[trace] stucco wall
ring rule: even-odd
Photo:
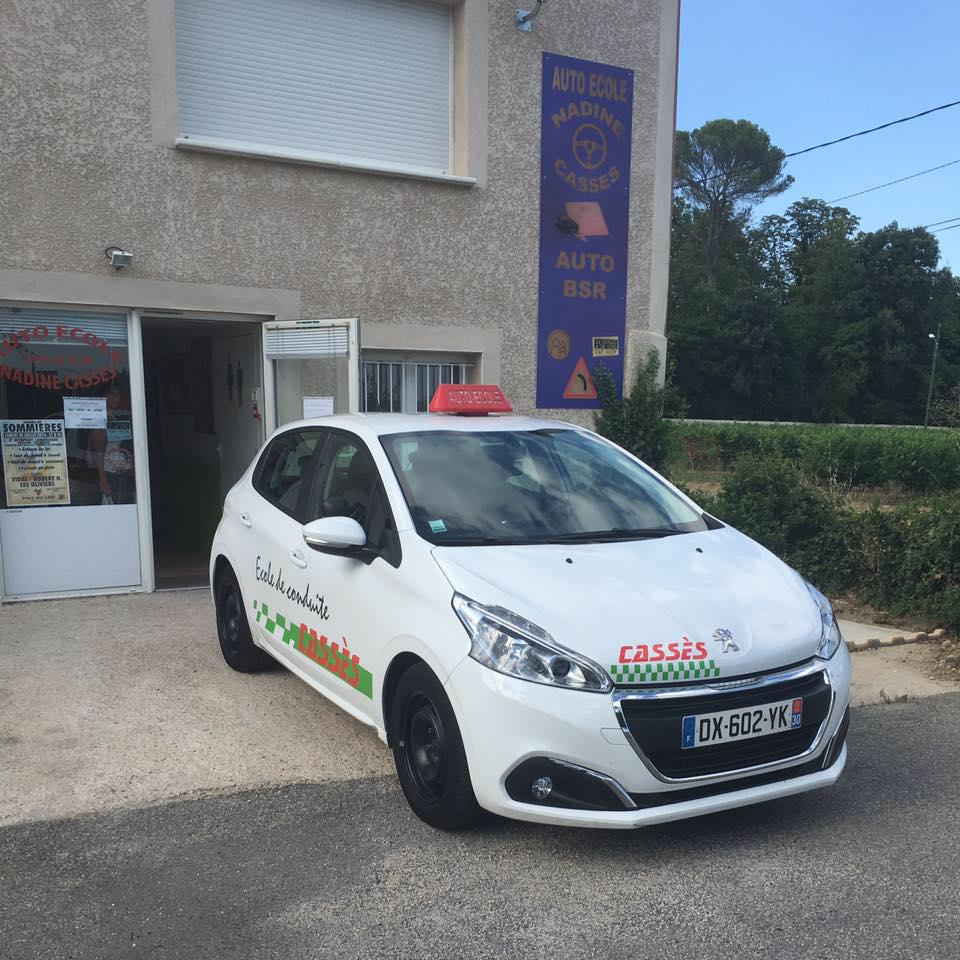
[[[546,4],[531,34],[518,32],[513,23],[514,0],[490,0],[488,10],[489,72],[488,142],[485,183],[473,188],[183,151],[153,140],[148,3],[165,0],[11,0],[0,5],[0,33],[5,43],[0,65],[0,269],[99,275],[116,290],[141,279],[298,291],[303,317],[354,316],[369,324],[413,324],[502,331],[501,383],[520,411],[534,406],[538,250],[540,62],[543,50],[630,67],[636,71],[627,350],[663,339],[669,210],[669,141],[673,128],[677,0],[555,0]],[[137,256],[133,269],[115,276],[102,252],[109,244],[123,245]],[[4,287],[0,273],[0,300],[11,295]]]

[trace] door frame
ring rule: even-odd
[[[149,456],[148,449],[142,326],[144,320],[189,321],[232,322],[262,327],[266,324],[263,316],[217,313],[134,309],[130,311],[130,323],[128,331],[130,351],[131,402],[134,425],[134,449],[135,463],[144,465],[145,469],[138,468],[136,472],[137,504],[142,506],[138,513],[140,530],[141,592],[155,592],[156,588]],[[262,387],[261,409],[270,406],[266,401],[266,366],[261,337],[256,338]],[[268,426],[265,412],[261,412],[259,444],[261,445],[272,430]]]
[[[270,436],[277,428],[277,409],[276,386],[273,365],[275,361],[268,356],[267,331],[324,327],[345,327],[347,331],[347,350],[348,370],[347,397],[349,413],[360,413],[359,403],[361,375],[360,323],[358,318],[349,318],[330,318],[279,320],[266,320],[263,324],[261,354],[263,362],[264,404],[264,420],[266,437]]]

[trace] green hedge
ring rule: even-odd
[[[932,493],[960,488],[960,432],[949,430],[927,430],[912,428],[849,427],[826,425],[772,425],[723,423],[707,424],[687,421],[673,424],[672,433],[675,464],[704,468],[730,469],[746,454],[757,456],[779,455],[793,463],[808,477],[822,483],[877,487],[896,481],[906,490]]]
[[[854,511],[841,499],[810,483],[796,465],[780,455],[762,458],[743,454],[734,469],[725,477],[721,491],[714,497],[691,493],[704,508],[771,549],[821,589],[832,594],[851,592],[897,615],[922,617],[953,630],[960,630],[960,496],[953,494],[934,497],[892,510],[883,510],[876,504],[866,512]]]

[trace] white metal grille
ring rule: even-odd
[[[449,6],[417,0],[205,0],[176,0],[177,77],[182,135],[233,143],[239,148],[256,145],[310,152],[344,162],[381,161],[447,174],[450,168],[452,25]]]

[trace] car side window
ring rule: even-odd
[[[367,536],[367,544],[374,552],[370,558],[378,554],[393,566],[399,566],[401,556],[399,540],[378,470],[367,449],[358,439],[347,434],[332,433],[324,449],[306,510],[306,521],[328,516],[348,516],[360,523]]]
[[[305,483],[309,480],[309,466],[321,437],[320,432],[315,430],[287,432],[275,438],[264,452],[254,477],[254,488],[267,500],[296,519],[301,520],[297,509]]]
[[[379,482],[379,474],[368,452],[357,439],[345,434],[331,434],[323,453],[318,476],[307,507],[307,520],[332,516],[346,516],[356,520],[367,530],[372,496],[375,488]]]

